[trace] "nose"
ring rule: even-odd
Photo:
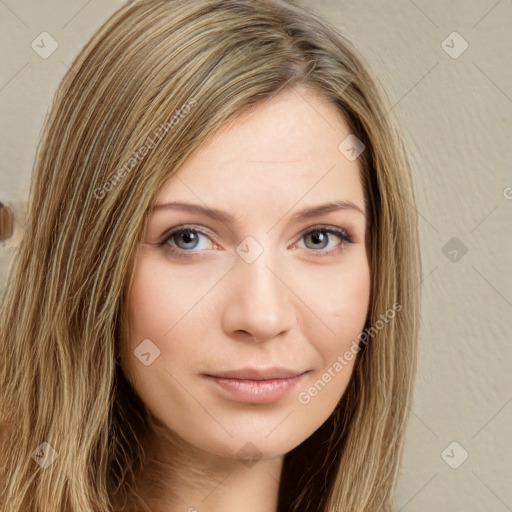
[[[286,283],[289,274],[280,272],[273,263],[275,258],[270,258],[269,251],[265,250],[256,260],[251,263],[246,262],[243,258],[237,258],[223,292],[225,299],[222,320],[223,328],[228,335],[235,336],[239,339],[247,339],[257,342],[264,342],[283,334],[292,328],[296,320],[295,296],[292,291],[291,283]]]

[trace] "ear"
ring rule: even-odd
[[[0,242],[5,242],[13,238],[15,231],[15,215],[13,210],[10,206],[5,203],[0,201]]]

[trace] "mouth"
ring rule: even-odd
[[[240,402],[258,404],[277,402],[289,394],[300,382],[309,371],[301,371],[280,367],[269,367],[267,368],[244,368],[233,370],[211,373],[213,374],[202,374],[213,385],[215,390],[228,399]]]

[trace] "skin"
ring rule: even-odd
[[[248,512],[277,511],[277,493],[284,455],[309,437],[329,417],[348,385],[355,357],[336,372],[332,366],[363,330],[369,305],[370,272],[365,245],[364,197],[358,160],[349,161],[337,147],[351,132],[337,108],[313,91],[302,88],[284,91],[217,133],[213,139],[192,155],[161,191],[156,204],[182,201],[221,209],[235,214],[235,224],[225,223],[210,215],[173,208],[158,208],[150,214],[145,239],[138,252],[133,284],[127,306],[132,325],[131,337],[122,344],[122,368],[140,397],[158,420],[173,434],[189,461],[167,475],[169,484],[179,488],[164,495],[161,510],[232,512],[240,510],[240,502]],[[248,403],[229,398],[202,374],[251,366],[264,367],[272,364],[307,372],[297,386],[283,398],[269,403]],[[341,209],[309,218],[291,220],[300,209],[338,200],[349,201],[364,211]],[[146,367],[133,352],[147,338],[161,351],[158,357]],[[168,237],[170,229],[183,226],[205,229],[210,235],[194,232],[196,238]],[[322,224],[349,232],[351,243],[319,229],[312,235],[304,235],[308,229]],[[172,450],[161,437],[150,441],[157,452],[172,461]],[[332,378],[313,397],[307,390],[327,372]],[[207,475],[195,486],[184,483],[197,470]],[[250,264],[236,252],[237,246],[253,256],[263,250]],[[245,446],[256,460],[244,460],[239,450]],[[195,251],[195,255],[179,257],[170,252],[171,246],[182,253]],[[297,400],[301,392],[311,397],[307,404]]]

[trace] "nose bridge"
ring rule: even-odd
[[[248,332],[259,342],[276,336],[281,332],[289,330],[295,317],[289,290],[280,277],[278,258],[275,249],[261,244],[249,237],[237,247],[238,257],[235,262],[232,272],[229,294],[225,314],[225,328],[232,332],[242,330]]]

